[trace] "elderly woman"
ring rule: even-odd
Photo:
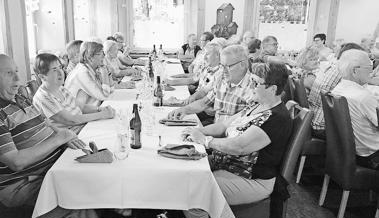
[[[58,57],[52,54],[45,53],[37,55],[34,68],[35,72],[42,81],[42,84],[37,91],[33,98],[33,105],[37,108],[51,121],[53,125],[59,128],[68,128],[78,133],[85,123],[96,120],[103,119],[113,118],[114,114],[114,110],[110,107],[100,108],[90,105],[84,105],[81,107],[77,106],[75,102],[75,98],[71,95],[69,91],[62,86],[64,81],[64,76],[61,63]]]
[[[188,129],[184,130],[183,137],[191,141],[202,144],[207,148],[212,149],[212,154],[209,159],[214,176],[226,199],[230,205],[236,205],[256,202],[268,197],[272,192],[276,177],[279,175],[278,169],[292,131],[292,120],[284,104],[281,100],[280,96],[287,81],[288,75],[286,67],[282,64],[276,63],[261,64],[260,70],[254,71],[258,74],[255,79],[257,84],[255,89],[256,101],[260,104],[256,104],[247,107],[243,110],[227,120],[210,125],[205,127]],[[197,209],[192,209],[185,212],[187,217],[204,217],[204,211]]]
[[[111,77],[111,73],[106,70],[103,66],[104,56],[103,45],[95,42],[83,42],[80,48],[80,62],[72,71],[67,78],[65,84],[65,88],[67,88],[76,99],[76,102],[79,107],[82,107],[86,104],[97,106],[110,95],[113,91],[114,87],[114,83]]]
[[[188,73],[188,68],[197,55],[197,53],[201,50],[200,46],[197,45],[197,38],[196,34],[189,34],[187,38],[187,43],[186,43],[183,45],[181,47],[178,52],[178,59],[180,59],[182,63],[183,68],[186,73]]]
[[[139,65],[145,65],[146,62],[144,60],[138,59],[132,59],[130,56],[130,51],[129,47],[125,46],[124,37],[122,33],[118,32],[116,32],[111,39],[115,39],[115,43],[116,42],[118,47],[118,51],[117,56],[121,63],[126,66]]]

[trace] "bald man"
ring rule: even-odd
[[[338,63],[337,64],[338,69],[342,74],[342,81],[332,90],[332,94],[343,96],[347,99],[355,139],[357,159],[357,163],[370,168],[369,160],[372,155],[378,155],[379,145],[379,137],[378,120],[376,112],[376,107],[378,107],[378,103],[374,95],[365,88],[365,86],[370,79],[370,73],[372,73],[372,64],[367,53],[360,50],[353,49],[353,50],[346,51],[342,54]]]
[[[33,206],[37,198],[39,190],[46,172],[50,168],[63,152],[66,146],[73,148],[82,148],[86,145],[79,140],[73,132],[69,130],[59,130],[51,128],[45,121],[45,119],[29,100],[17,94],[20,83],[17,68],[13,60],[6,55],[0,54],[0,204],[9,207],[17,207],[25,205]]]

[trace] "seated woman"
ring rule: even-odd
[[[121,82],[121,79],[125,76],[129,76],[134,74],[135,73],[135,69],[126,67],[123,65],[121,63],[117,57],[118,47],[117,48],[117,43],[111,40],[107,40],[103,43],[105,55],[104,62],[106,66],[110,71],[112,74],[112,78],[118,82],[118,83],[115,88],[135,88],[135,84],[133,81],[127,82]]]
[[[83,42],[80,48],[80,62],[71,72],[68,76],[65,83],[65,88],[70,91],[72,95],[76,98],[76,102],[79,107],[83,108],[84,105],[89,104],[95,106],[99,106],[100,102],[108,98],[113,91],[114,87],[113,80],[110,79],[109,73],[103,66],[104,55],[103,48],[102,44],[94,42]]]
[[[197,55],[197,53],[201,50],[200,46],[197,45],[197,38],[195,34],[189,34],[187,38],[187,43],[181,46],[181,47],[178,52],[178,59],[180,59],[182,63],[183,68],[186,73],[188,73],[188,68]]]
[[[35,72],[42,81],[42,84],[37,91],[33,98],[33,103],[35,107],[51,121],[53,125],[59,128],[68,128],[77,133],[81,130],[85,123],[96,120],[113,118],[115,113],[113,109],[110,107],[101,108],[84,104],[81,108],[76,105],[75,98],[71,95],[69,91],[62,86],[64,81],[64,76],[61,63],[58,57],[52,54],[45,53],[37,55],[34,68]]]
[[[293,123],[288,111],[281,100],[280,96],[287,81],[288,75],[287,70],[285,65],[277,63],[271,63],[267,64],[261,64],[260,70],[255,71],[257,84],[255,90],[257,104],[247,107],[243,110],[227,120],[204,127],[200,128],[188,128],[183,132],[183,136],[191,141],[202,144],[207,148],[212,149],[212,154],[209,158],[210,164],[215,178],[229,205],[234,205],[245,204],[259,201],[268,197],[273,190],[275,180],[279,173],[278,169],[282,158],[286,149],[292,130]],[[206,217],[206,212],[199,209],[192,209],[185,212],[186,217]]]

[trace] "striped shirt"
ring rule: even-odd
[[[219,65],[218,65],[214,67],[204,67],[199,76],[199,84],[197,90],[197,91],[202,89],[206,91],[212,90],[215,83],[218,78],[222,76],[223,72],[223,68]]]
[[[33,98],[33,105],[43,114],[50,119],[52,124],[59,128],[69,128],[75,132],[79,132],[77,130],[81,129],[81,126],[71,126],[56,122],[51,117],[55,115],[64,110],[68,111],[72,115],[78,115],[83,114],[81,110],[76,104],[75,99],[68,90],[61,86],[59,90],[63,97],[63,100],[50,93],[42,84],[39,88]]]
[[[253,100],[253,92],[255,85],[253,79],[252,74],[248,71],[242,80],[237,84],[232,84],[226,80],[222,75],[219,80],[211,91],[206,96],[208,106],[213,104],[213,108],[216,112],[215,117],[215,122],[220,120],[224,120],[233,115],[237,113],[247,106],[252,104]]]
[[[40,143],[54,134],[53,129],[46,125],[45,119],[35,107],[25,98],[19,95],[15,97],[16,102],[0,99],[0,155],[16,150],[20,150],[36,146]],[[1,189],[30,175],[39,175],[42,173],[46,173],[47,169],[53,164],[63,151],[60,147],[45,158],[20,171],[16,172],[12,170],[6,165],[0,162],[0,189]]]

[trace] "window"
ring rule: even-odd
[[[84,40],[89,38],[90,36],[89,11],[89,1],[87,0],[74,0],[74,17],[75,35],[75,39],[79,39]]]
[[[5,53],[5,49],[4,40],[5,34],[3,34],[3,33],[5,29],[5,26],[4,28],[2,20],[0,20],[0,54],[4,54]],[[0,4],[2,3],[0,0]],[[2,17],[0,17],[0,19],[2,19]]]
[[[64,29],[63,18],[63,10],[61,1],[41,0],[25,0],[26,16],[28,39],[29,51],[30,57],[34,57],[39,50],[52,52],[61,51],[65,49]]]
[[[184,6],[183,1],[177,0],[133,0],[134,18],[134,39],[133,37],[134,46],[140,48],[152,48],[153,43],[157,45],[162,44],[164,49],[171,48],[178,48],[182,44],[184,36]]]
[[[279,50],[299,50],[305,47],[306,43],[307,35],[307,24],[308,16],[309,0],[260,0],[260,13],[259,18],[260,22],[259,27],[259,38],[262,39],[268,35],[272,35],[278,38],[279,44]]]

